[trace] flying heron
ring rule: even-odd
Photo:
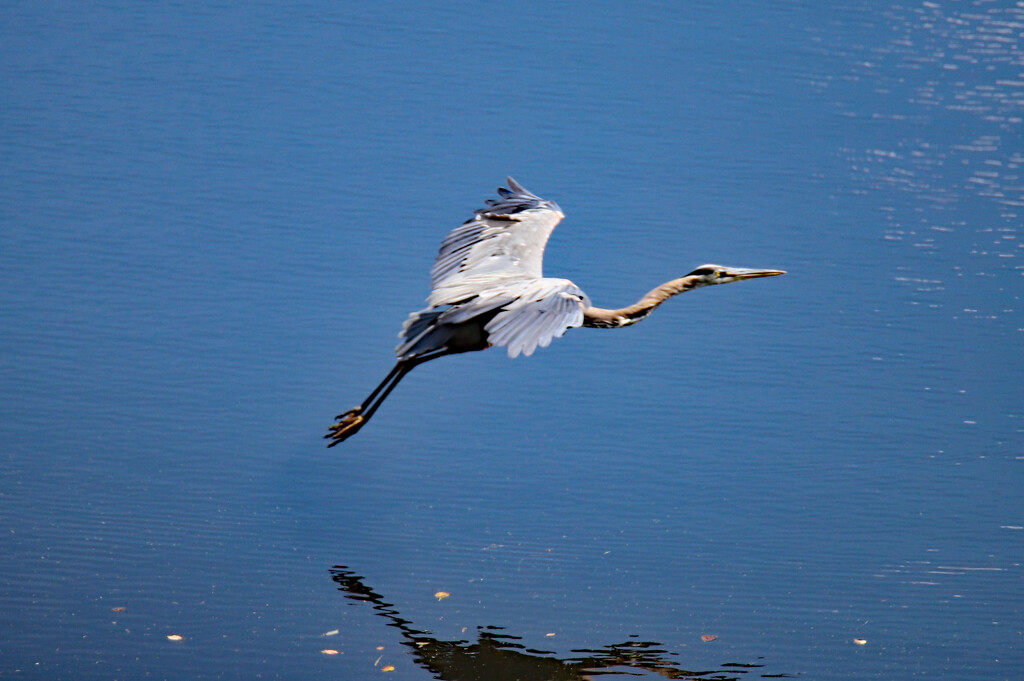
[[[366,423],[405,375],[419,364],[447,355],[482,350],[493,346],[506,347],[510,357],[528,356],[574,327],[619,328],[640,322],[669,297],[705,286],[784,274],[782,270],[733,268],[705,263],[685,276],[661,284],[632,305],[617,310],[593,307],[585,293],[570,280],[542,276],[543,253],[549,236],[564,215],[557,203],[535,196],[509,176],[508,189],[498,188],[499,199],[490,199],[473,217],[449,233],[442,243],[431,273],[431,291],[426,309],[412,313],[404,323],[396,350],[397,364],[361,405],[341,414],[325,436],[331,448],[357,432]]]

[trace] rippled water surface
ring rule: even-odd
[[[1024,240],[1024,5],[1009,1],[830,3],[323,3],[12,3],[0,24],[0,676],[33,679],[239,678],[580,679],[616,671],[651,678],[1024,679]],[[428,272],[439,242],[510,175],[567,213],[547,247],[546,274],[573,279],[600,306],[617,307],[703,263],[787,269],[789,275],[693,292],[669,302],[639,326],[613,331],[576,329],[532,357],[513,360],[497,350],[443,359],[415,369],[362,433],[328,451],[321,438],[333,415],[357,403],[388,372],[399,325],[428,295]]]

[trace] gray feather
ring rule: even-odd
[[[486,208],[478,210],[473,218],[451,232],[442,243],[431,273],[431,286],[434,291],[429,301],[434,305],[454,302],[452,297],[465,296],[467,282],[474,287],[480,286],[478,275],[485,275],[492,284],[543,276],[543,253],[549,236],[563,216],[561,209],[553,202],[544,200],[529,192],[509,177],[510,190],[500,189],[501,199],[488,199]]]

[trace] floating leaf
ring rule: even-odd
[[[390,672],[395,670],[395,667],[391,665],[386,665],[381,668],[382,673],[383,672]]]
[[[337,629],[334,629],[321,634],[322,637],[327,637],[337,635],[341,632]]]
[[[701,635],[701,640],[705,642],[709,642],[713,641],[717,639],[717,635]]]
[[[857,645],[866,645],[867,641],[866,639],[856,638],[852,641]]]
[[[180,635],[176,634],[171,634],[173,635],[167,635],[167,640],[175,642],[179,642],[184,640],[184,637]]]
[[[451,596],[452,595],[448,592],[444,591],[439,591],[434,594],[434,597],[438,599],[439,601]]]
[[[322,654],[329,655],[338,655],[340,651],[333,649],[324,649],[320,651]]]

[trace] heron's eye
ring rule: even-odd
[[[721,271],[717,271],[717,277],[721,278],[726,276],[726,273],[727,272],[719,270]]]

